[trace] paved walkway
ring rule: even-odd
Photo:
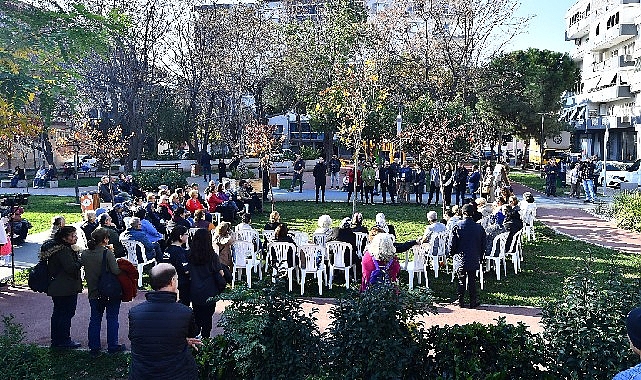
[[[547,198],[538,192],[514,183],[515,194],[520,195],[527,190],[533,192],[537,200],[537,216],[542,222],[559,232],[585,241],[628,252],[641,253],[641,234],[625,231],[617,228],[612,223],[589,214],[594,205],[565,197]],[[24,288],[0,287],[0,314],[14,314],[18,322],[22,323],[27,333],[27,341],[45,345],[49,343],[49,320],[52,305],[49,297]],[[463,309],[450,305],[442,305],[438,310],[439,314],[420,318],[428,325],[464,324],[473,322],[492,323],[500,316],[504,316],[509,323],[524,322],[532,332],[539,332],[543,329],[540,324],[540,309],[525,307],[509,307],[485,305],[475,310]],[[37,254],[40,243],[46,238],[46,233],[29,236],[26,244],[16,250],[15,260],[19,268],[33,266],[37,261]],[[76,316],[73,321],[73,338],[81,342],[86,347],[86,334],[89,317],[89,309],[86,294],[80,295]],[[306,175],[302,193],[288,191],[284,189],[274,189],[274,196],[277,201],[298,200],[314,200],[313,179]],[[333,300],[323,299],[310,299],[304,306],[308,312],[312,307],[320,309],[317,315],[319,327],[323,330],[331,323],[327,313]],[[144,295],[140,294],[133,302],[123,304],[120,315],[121,341],[127,343],[127,309],[144,300]],[[74,188],[69,189],[29,189],[30,193],[36,195],[74,195]],[[327,190],[326,197],[327,202],[346,201],[346,193],[336,190]],[[218,320],[220,313],[226,304],[222,302],[218,305],[214,323]],[[11,273],[4,266],[0,271],[0,279]],[[189,178],[190,182],[205,182],[200,178]],[[5,189],[9,192],[21,192],[25,189]],[[92,188],[84,188],[80,191],[88,191]]]

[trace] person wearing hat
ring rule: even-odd
[[[328,168],[330,176],[330,189],[340,189],[341,185],[340,177],[339,172],[340,174],[341,163],[338,159],[335,153],[330,160],[328,164]]]
[[[480,224],[476,223],[473,219],[474,212],[476,211],[474,206],[470,204],[465,204],[462,208],[463,219],[453,227],[449,244],[449,254],[454,256],[454,266],[458,279],[457,290],[459,306],[464,307],[464,300],[466,288],[466,279],[469,292],[470,308],[474,308],[480,305],[478,297],[476,271],[480,269],[481,262],[486,246],[486,234]]]
[[[290,191],[294,192],[294,188],[296,185],[296,181],[299,180],[299,192],[303,193],[302,192],[303,180],[303,173],[305,166],[305,161],[302,159],[300,154],[296,154],[296,159],[293,164],[293,173],[291,186]]]
[[[626,318],[626,329],[629,340],[630,348],[635,354],[641,356],[641,307],[631,310]],[[616,375],[612,380],[636,380],[641,379],[641,363],[635,366],[621,372]]]

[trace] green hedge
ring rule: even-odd
[[[641,192],[630,192],[624,191],[614,196],[612,208],[612,215],[616,220],[619,227],[637,232],[641,232]]]
[[[154,169],[152,170],[146,170],[134,173],[133,175],[142,190],[153,191],[157,191],[160,185],[167,185],[171,190],[180,187],[185,187],[187,184],[186,179],[188,175],[174,170],[160,169]]]

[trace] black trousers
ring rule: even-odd
[[[451,205],[451,201],[452,191],[453,190],[452,186],[445,186],[443,190],[443,201],[445,204],[445,206],[449,206]]]
[[[51,346],[58,346],[68,344],[71,342],[70,331],[71,325],[71,321],[75,314],[77,303],[77,293],[69,296],[52,296],[53,306],[53,312],[51,318]]]
[[[208,338],[211,336],[211,332],[213,323],[212,321],[213,315],[215,311],[215,303],[204,305],[193,305],[193,312],[196,324],[200,331],[200,335],[204,338]]]
[[[457,287],[457,293],[459,302],[462,307],[464,299],[466,288],[466,278],[467,280],[467,287],[469,291],[469,297],[471,305],[476,305],[478,302],[478,294],[477,285],[476,270],[466,270],[463,268],[459,268],[457,271],[458,282]]]
[[[318,203],[319,199],[319,190],[320,190],[322,202],[325,202],[325,189],[326,185],[324,184],[320,185],[315,185],[315,195],[316,203]]]
[[[364,186],[365,199],[366,203],[369,203],[371,199],[372,204],[373,202],[373,193],[374,187],[372,186]]]
[[[387,185],[387,190],[389,191],[390,199],[392,203],[395,203],[395,198],[397,194],[397,192],[396,185],[393,183],[391,183]]]
[[[416,203],[421,203],[421,205],[423,201],[424,185],[422,184],[415,184],[414,186],[414,190],[416,198]]]
[[[456,195],[455,193],[456,200],[456,204],[458,205],[462,205],[465,199],[465,197],[466,187],[461,186],[461,187],[456,186]]]
[[[440,196],[440,186],[436,186],[434,182],[430,182],[428,204],[431,204],[433,197],[434,193],[436,195],[435,199],[435,203],[438,204]]]
[[[380,184],[382,196],[382,200],[383,204],[387,203],[387,191],[388,191],[387,187],[387,183],[385,183],[381,182]]]

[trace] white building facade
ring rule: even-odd
[[[575,47],[570,54],[581,70],[581,81],[573,93],[566,99],[566,106],[563,116],[575,129],[574,134],[575,142],[585,156],[594,155],[612,161],[632,162],[641,156],[641,62],[641,41],[639,41],[639,31],[641,27],[641,0],[579,0],[568,11],[565,17],[566,23],[566,40],[574,42]]]

